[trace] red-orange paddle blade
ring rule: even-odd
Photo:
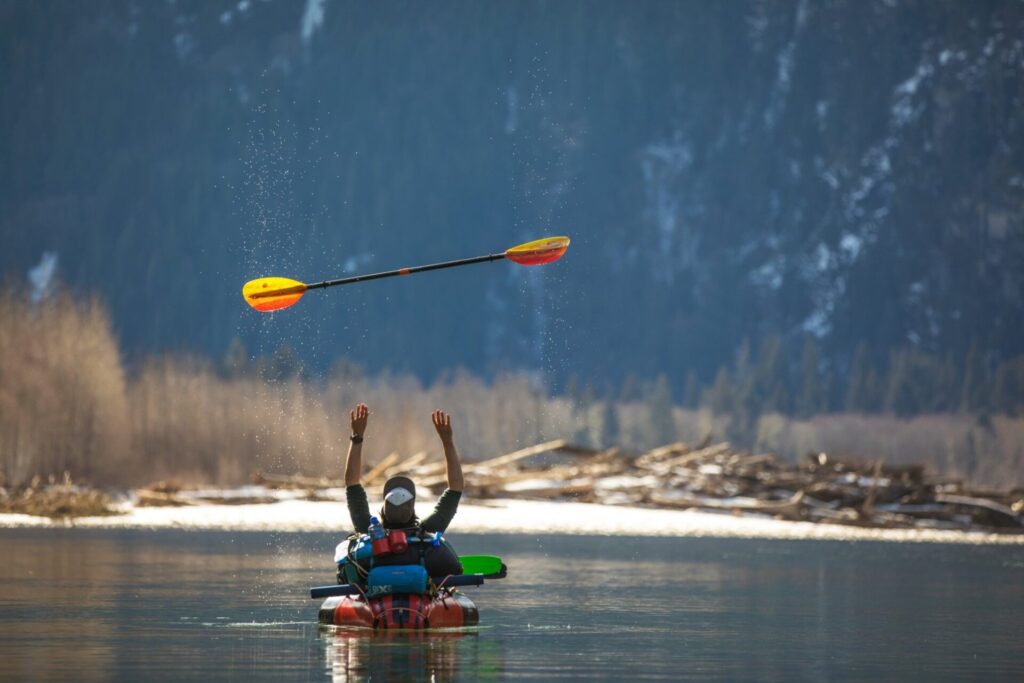
[[[506,258],[521,265],[540,265],[552,262],[560,258],[565,252],[570,243],[570,239],[565,236],[556,236],[533,241],[510,248],[504,254]]]
[[[243,296],[248,304],[257,311],[268,312],[286,308],[294,304],[300,299],[307,289],[307,285],[301,282],[286,278],[276,277],[267,277],[253,280],[245,284],[242,291]]]

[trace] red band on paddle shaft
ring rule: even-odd
[[[401,268],[399,271],[399,275],[408,275],[410,271],[409,272],[409,268]]]

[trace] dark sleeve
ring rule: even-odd
[[[365,490],[360,483],[346,487],[346,496],[348,508],[354,530],[359,533],[367,533],[370,521],[370,514],[367,497]]]
[[[431,532],[439,531],[443,533],[447,528],[455,515],[462,493],[463,492],[446,489],[440,497],[433,511],[425,519],[421,521],[421,527],[424,531]]]

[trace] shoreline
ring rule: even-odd
[[[468,533],[578,535],[624,535],[677,538],[734,538],[794,540],[868,541],[981,545],[1024,545],[1024,535],[937,529],[881,529],[832,524],[780,520],[764,515],[692,510],[673,510],[587,503],[497,499],[461,505],[450,530],[451,534]],[[346,505],[341,502],[291,499],[273,503],[232,505],[202,504],[180,507],[148,507],[122,506],[123,515],[56,519],[20,514],[0,514],[0,528],[160,529],[281,532],[347,532],[349,523]]]

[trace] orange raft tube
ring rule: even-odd
[[[318,619],[321,624],[379,629],[400,629],[415,630],[431,628],[455,628],[479,624],[478,608],[465,594],[449,589],[442,589],[436,595],[399,593],[367,598],[361,595],[348,595],[328,597],[319,608]]]

